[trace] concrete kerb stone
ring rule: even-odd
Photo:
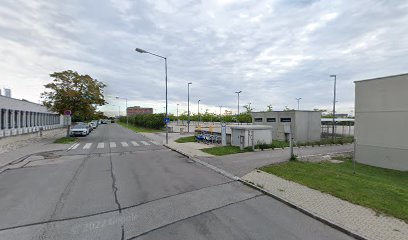
[[[316,214],[292,203],[291,202],[277,196],[272,193],[267,191],[261,187],[246,181],[236,176],[216,167],[212,165],[202,161],[180,150],[164,144],[164,146],[174,151],[179,153],[188,158],[202,165],[207,167],[216,172],[231,179],[236,180],[269,196],[307,215],[321,222],[342,232],[359,240],[370,240],[366,238],[357,234],[351,230],[332,222],[331,222],[323,217]]]

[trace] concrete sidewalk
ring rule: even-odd
[[[52,134],[25,140],[13,142],[2,145],[2,151],[0,154],[0,171],[4,171],[8,166],[16,163],[28,156],[38,153],[52,151],[58,151],[67,149],[71,144],[55,144],[53,143],[56,139],[64,136],[66,129],[60,129],[62,130],[56,131]]]
[[[268,173],[259,170],[255,170],[244,176],[242,180],[246,181],[256,187],[260,188],[276,198],[293,206],[322,221],[351,234],[364,239],[381,240],[385,239],[402,240],[408,239],[408,224],[396,218],[380,215],[368,208],[360,206],[338,198],[307,187],[297,183],[289,181]]]

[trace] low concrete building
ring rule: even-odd
[[[153,108],[143,108],[139,106],[135,106],[131,107],[128,107],[127,110],[127,116],[138,115],[149,114],[153,114]]]
[[[265,125],[230,125],[229,127],[231,130],[231,146],[241,146],[241,139],[243,142],[243,146],[248,147],[252,146],[252,142],[255,145],[263,143],[270,144],[272,143],[273,135],[273,127]]]
[[[273,127],[273,139],[279,140],[283,140],[288,141],[290,131],[292,131],[293,137],[297,143],[301,143],[315,141],[319,141],[321,138],[321,111],[314,111],[293,110],[289,111],[282,111],[260,112],[252,112],[252,123],[259,125],[268,125]]]
[[[63,123],[63,118],[59,114],[48,111],[47,108],[42,105],[23,100],[16,99],[9,97],[4,96],[0,96],[0,138],[16,135],[35,132],[39,131],[41,127],[44,130],[52,129],[62,127]]]
[[[356,161],[366,164],[386,168],[401,170],[405,171],[408,170],[408,109],[408,74],[399,75],[359,81],[355,81],[355,134],[356,144],[355,157]]]

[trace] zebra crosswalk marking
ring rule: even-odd
[[[104,146],[106,145],[102,142],[98,143],[97,147],[98,149],[106,147]]]
[[[141,146],[135,141],[131,141],[132,145],[137,146]]]
[[[145,141],[141,141],[142,144],[147,145],[151,145],[149,143]]]
[[[121,142],[122,147],[128,147],[129,146],[127,142]]]
[[[71,149],[75,149],[79,147],[80,143],[76,143]]]
[[[86,143],[83,148],[84,149],[90,149],[90,148],[92,145],[92,143]]]
[[[112,148],[116,148],[116,143],[114,142],[110,142],[110,147]]]

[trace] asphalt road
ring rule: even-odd
[[[114,124],[100,126],[68,151],[62,151],[47,155],[47,159],[34,159],[24,167],[8,170],[0,174],[0,239],[14,240],[37,239],[222,239],[350,239],[352,238],[267,196],[236,181],[229,179],[131,131]]]

